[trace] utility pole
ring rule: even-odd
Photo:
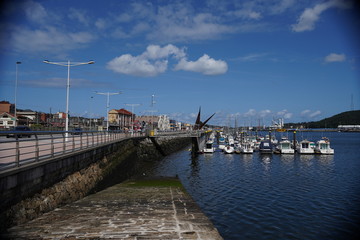
[[[110,95],[117,95],[122,93],[120,92],[116,92],[112,93],[108,92],[99,92],[95,91],[96,94],[101,95],[105,95],[107,96],[106,113],[105,117],[107,120],[107,132],[109,129],[109,120],[108,115],[109,113]]]
[[[16,61],[16,73],[15,88],[15,104],[14,102],[15,107],[14,111],[15,123],[15,128],[17,125],[17,93],[18,77],[18,65],[22,63],[18,61],[17,63]]]
[[[80,66],[81,65],[93,64],[96,63],[92,60],[91,60],[87,62],[72,62],[68,60],[67,62],[53,62],[46,60],[42,61],[47,64],[52,64],[56,65],[63,66],[67,67],[67,75],[66,94],[66,110],[65,129],[65,135],[66,141],[68,140],[69,116],[69,100],[70,82],[70,67]]]
[[[132,130],[131,135],[133,135],[134,129],[134,107],[142,105],[140,104],[124,104],[127,106],[131,106],[132,108]]]

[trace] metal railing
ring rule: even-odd
[[[135,132],[134,133],[119,131],[71,131],[67,132],[63,131],[26,131],[22,132],[18,131],[0,131],[0,172],[7,169],[19,167],[30,163],[42,161],[55,157],[87,149],[123,139],[142,136],[145,136],[145,133]],[[164,132],[156,131],[153,136],[156,137],[166,137],[170,136],[177,137],[199,137],[203,131],[168,131]]]
[[[53,131],[49,132],[43,131],[28,131],[24,132],[14,131],[0,131],[0,172],[7,169],[17,167],[31,163],[41,161],[65,154],[83,150],[122,139],[141,136],[145,134],[139,133],[126,133],[118,131],[80,131],[69,131],[68,133],[61,131]]]

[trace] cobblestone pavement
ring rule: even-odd
[[[204,239],[208,240],[213,239],[222,239],[218,232],[208,218],[202,213],[200,209],[188,194],[180,186],[150,186],[138,185],[134,182],[128,182],[113,186],[95,194],[86,197],[78,201],[55,210],[27,223],[8,229],[7,235],[3,236],[12,239],[135,239]]]

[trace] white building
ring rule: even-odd
[[[168,116],[164,115],[160,115],[159,117],[158,124],[158,129],[161,131],[166,131],[170,130],[170,120]]]
[[[338,129],[341,131],[360,131],[360,125],[338,125]]]
[[[0,114],[0,128],[4,128],[7,129],[14,127],[15,127],[16,122],[16,118],[11,114],[4,112]]]

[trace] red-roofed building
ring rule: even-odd
[[[108,114],[109,126],[109,128],[114,129],[122,129],[120,130],[130,129],[131,127],[133,113],[123,108],[118,110],[114,109],[110,110]],[[135,118],[135,114],[134,116],[133,118]]]
[[[7,101],[0,101],[0,112],[4,112],[12,114],[14,113],[15,105],[10,103]]]

